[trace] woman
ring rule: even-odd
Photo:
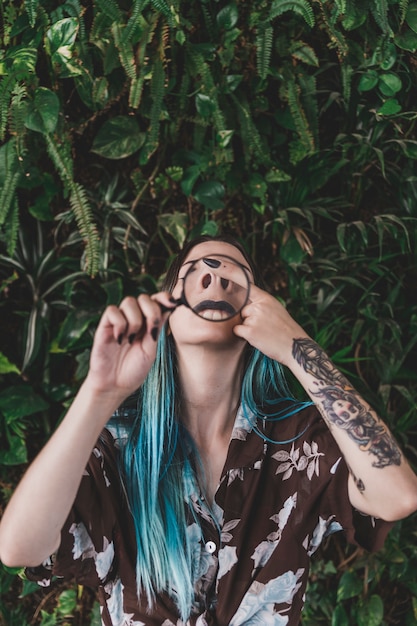
[[[262,289],[256,271],[243,249],[233,240],[203,237],[188,244],[168,271],[165,292],[124,299],[119,307],[109,306],[103,314],[95,335],[88,375],[62,423],[26,473],[9,504],[0,527],[0,557],[7,566],[27,566],[29,576],[38,579],[74,575],[80,583],[98,587],[104,625],[239,624],[297,625],[300,618],[310,558],[324,537],[343,528],[349,540],[372,550],[381,546],[393,522],[417,510],[417,480],[387,428],[323,352],[276,299]],[[209,300],[217,302],[220,297],[213,267],[213,256],[226,254],[245,267],[251,283],[249,301],[238,315],[212,323],[213,311],[200,318],[186,306],[177,306],[189,266],[194,259],[194,289],[197,300],[210,290]],[[313,401],[301,402],[291,398],[279,364],[286,365]],[[136,409],[119,407],[140,388]],[[117,428],[105,428],[113,414],[120,419]]]

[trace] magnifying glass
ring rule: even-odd
[[[239,314],[242,309],[248,302],[250,289],[249,271],[240,263],[228,255],[213,254],[192,261],[183,279],[183,286],[181,296],[173,302],[178,306],[183,305],[189,308],[198,316],[208,321],[219,322],[228,320]],[[176,310],[163,306],[162,311]]]

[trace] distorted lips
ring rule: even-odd
[[[193,307],[193,311],[201,317],[215,321],[224,319],[228,319],[236,314],[236,311],[233,306],[229,303],[225,301],[204,300]]]

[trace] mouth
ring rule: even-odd
[[[193,311],[203,318],[217,321],[218,320],[228,319],[232,317],[236,314],[235,308],[229,303],[225,301],[204,300],[193,307]]]

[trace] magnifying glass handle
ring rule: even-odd
[[[160,303],[159,304],[162,313],[170,312],[174,311],[177,307],[178,306],[182,304],[185,304],[183,297],[179,297],[181,298],[172,298],[171,301],[173,305],[169,307]]]

